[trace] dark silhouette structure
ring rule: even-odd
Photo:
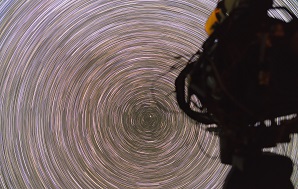
[[[203,52],[199,51],[193,56],[198,58],[192,58],[176,79],[175,83],[178,103],[181,109],[190,117],[206,125],[208,131],[217,133],[220,138],[220,154],[221,162],[233,166],[225,182],[224,189],[278,189],[293,189],[294,187],[290,180],[293,167],[291,159],[287,157],[271,153],[264,153],[262,149],[268,147],[274,147],[277,143],[290,143],[290,135],[298,132],[298,61],[297,45],[298,27],[298,18],[284,7],[272,7],[273,0],[229,0],[220,1],[214,13],[214,24],[208,24],[210,35],[202,46]],[[287,22],[267,15],[268,10],[280,10],[291,17],[291,21]],[[194,95],[200,102],[191,101]],[[207,126],[214,123],[216,127]]]

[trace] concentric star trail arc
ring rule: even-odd
[[[0,2],[0,169],[0,188],[19,189],[61,188],[65,189],[86,188],[183,188],[216,189],[221,188],[229,167],[222,165],[218,157],[219,153],[218,138],[214,135],[206,132],[202,126],[189,119],[177,106],[174,90],[174,81],[180,70],[176,69],[166,72],[174,65],[184,65],[188,57],[199,49],[207,36],[204,30],[204,24],[208,16],[216,5],[216,0],[144,0],[105,0],[95,1],[73,0],[31,1],[7,0]],[[298,136],[294,136],[291,143],[272,149],[280,153],[288,154],[297,165],[298,154],[296,150]],[[277,1],[291,8],[293,12],[297,12],[298,3],[290,1]],[[297,186],[298,175],[296,166],[292,179]],[[181,59],[174,58],[178,56],[185,57]]]

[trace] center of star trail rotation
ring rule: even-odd
[[[191,0],[171,1],[167,0],[153,1],[130,0],[94,1],[72,0],[34,1],[9,0],[0,2],[0,145],[0,188],[21,189],[58,188],[68,189],[83,188],[181,188],[220,188],[229,168],[221,164],[219,158],[209,158],[219,156],[218,137],[207,132],[197,123],[188,118],[177,106],[174,90],[174,82],[181,68],[167,72],[173,65],[186,63],[187,57],[198,50],[207,36],[204,30],[204,23],[216,4],[216,0]],[[272,150],[287,154],[297,163],[297,136],[294,136],[291,143]],[[297,10],[298,4],[286,1],[287,5],[292,6]],[[297,168],[292,180],[298,181]],[[179,61],[175,56],[187,56]]]

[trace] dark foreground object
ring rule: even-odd
[[[275,154],[269,153],[265,153],[258,157],[246,160],[244,162],[241,166],[233,165],[225,181],[223,189],[295,189],[290,179],[293,170],[292,163],[291,159],[287,157]]]

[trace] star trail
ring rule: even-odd
[[[216,5],[216,0],[102,0],[98,1],[72,0],[46,0],[36,1],[6,0],[0,2],[0,169],[0,188],[11,189],[33,189],[50,188],[73,189],[109,188],[134,189],[181,188],[220,189],[230,168],[220,163],[218,137],[205,131],[203,125],[196,123],[185,115],[179,108],[176,102],[174,83],[175,79],[190,56],[199,49],[207,36],[204,25],[209,15]],[[294,163],[298,165],[297,134],[290,143],[269,150],[291,157]],[[288,6],[296,15],[298,11],[298,1],[276,1],[276,4]],[[292,176],[293,185],[298,186],[297,165]],[[179,69],[170,69],[174,64]]]

